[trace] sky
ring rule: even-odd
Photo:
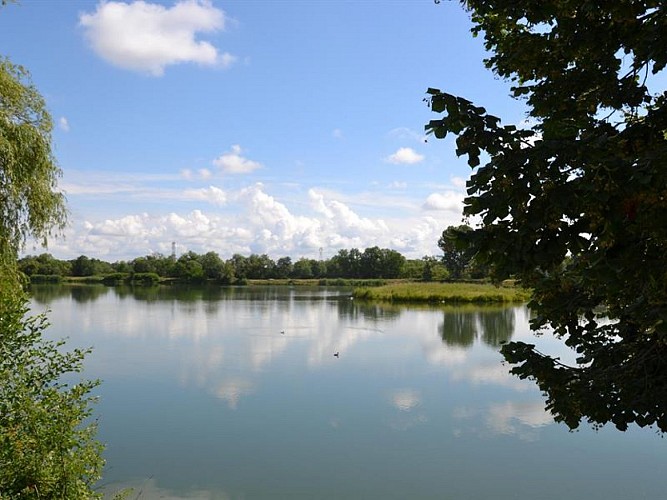
[[[525,119],[524,105],[509,97],[509,85],[484,67],[483,39],[472,37],[470,19],[459,3],[428,0],[174,1],[129,1],[25,0],[0,8],[0,54],[27,68],[52,113],[54,153],[63,174],[58,186],[66,195],[71,216],[63,237],[49,240],[48,252],[63,260],[85,255],[113,262],[155,253],[170,254],[175,241],[177,253],[215,251],[222,257],[265,253],[274,258],[330,258],[341,249],[377,247],[395,249],[410,259],[441,254],[436,243],[446,226],[461,224],[465,183],[471,173],[464,158],[456,158],[454,137],[441,140],[424,136],[424,125],[437,118],[424,101],[429,86],[466,97],[511,124]],[[43,253],[44,249],[28,244],[25,254]]]

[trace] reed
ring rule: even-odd
[[[488,284],[466,283],[437,283],[409,282],[405,283],[388,284],[384,286],[368,288],[357,288],[352,292],[355,299],[379,301],[400,302],[435,303],[493,303],[526,302],[530,297],[530,291],[514,286],[507,286]]]

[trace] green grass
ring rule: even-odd
[[[353,295],[356,299],[380,301],[415,303],[493,303],[526,302],[530,297],[530,291],[521,288],[512,286],[497,286],[490,284],[462,283],[431,283],[413,282],[411,283],[400,283],[371,288],[358,288],[354,290]]]

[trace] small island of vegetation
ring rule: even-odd
[[[410,303],[501,303],[524,302],[530,299],[530,292],[517,286],[509,280],[499,286],[489,283],[454,282],[436,283],[422,283],[406,282],[392,283],[377,287],[367,287],[356,289],[353,294],[354,298],[367,300]]]

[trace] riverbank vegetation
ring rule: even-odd
[[[407,303],[499,303],[524,302],[530,298],[530,292],[526,290],[509,283],[497,286],[489,283],[468,283],[464,282],[444,283],[404,282],[400,283],[393,283],[377,287],[367,287],[355,289],[353,293],[353,298],[367,300]]]
[[[213,251],[201,255],[190,251],[179,256],[155,254],[140,257],[127,261],[108,262],[83,255],[71,260],[60,260],[47,253],[35,256],[29,255],[20,259],[19,268],[34,283],[55,283],[63,281],[88,281],[115,284],[144,281],[149,284],[157,280],[162,281],[167,280],[191,283],[212,282],[225,285],[246,283],[253,280],[315,280],[326,284],[333,280],[376,280],[407,279],[429,281],[438,281],[450,278],[450,272],[439,257],[428,256],[418,259],[408,259],[395,250],[372,247],[362,251],[356,248],[339,250],[332,258],[320,260],[303,258],[294,261],[289,257],[282,257],[274,260],[265,254],[244,256],[236,253],[226,260]]]

